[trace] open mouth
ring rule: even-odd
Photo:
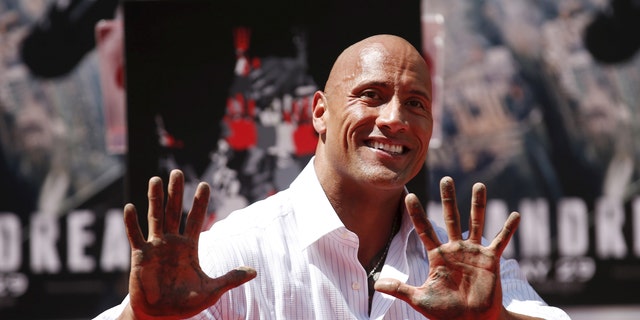
[[[387,152],[388,153],[394,155],[399,155],[403,154],[408,151],[407,150],[406,148],[401,145],[386,143],[381,142],[377,141],[367,141],[366,144],[368,147]]]

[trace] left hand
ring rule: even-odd
[[[159,177],[150,178],[148,192],[149,206],[147,217],[149,224],[148,239],[144,238],[138,222],[136,210],[132,204],[127,204],[124,210],[126,231],[132,248],[129,287],[130,302],[120,319],[182,319],[193,316],[217,302],[224,293],[256,277],[255,269],[247,267],[238,267],[217,278],[211,278],[201,269],[198,254],[198,244],[204,216],[206,214],[210,191],[209,185],[205,183],[199,184],[194,197],[193,206],[188,214],[183,233],[180,229],[184,188],[184,173],[177,169],[171,171],[168,187],[168,195],[166,205],[162,181]]]
[[[482,245],[486,199],[486,188],[482,183],[476,183],[473,187],[469,237],[465,239],[462,238],[459,214],[456,201],[454,183],[450,177],[444,177],[440,183],[443,211],[449,242],[441,244],[418,199],[414,194],[406,195],[405,203],[417,233],[428,251],[429,267],[429,277],[422,286],[416,287],[402,283],[395,279],[381,279],[375,283],[375,290],[391,295],[408,303],[423,315],[431,319],[500,319],[508,316],[506,309],[502,305],[502,292],[500,274],[500,257],[516,229],[521,218],[518,212],[511,213],[500,232],[487,248]]]

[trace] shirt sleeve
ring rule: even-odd
[[[121,304],[112,307],[106,310],[105,310],[94,318],[92,319],[97,320],[116,320],[122,313],[124,309],[127,305],[129,301],[129,296],[127,295],[124,299]]]
[[[559,308],[548,305],[533,288],[524,274],[520,269],[519,263],[514,259],[507,259],[501,258],[501,283],[503,294],[502,302],[506,309],[512,312],[540,318],[548,320],[570,320],[569,316],[566,312]],[[437,235],[442,243],[448,242],[448,237],[445,230],[440,227],[434,227]],[[482,238],[482,244],[487,247],[490,243],[486,238]],[[463,238],[468,238],[468,231],[463,233]]]
[[[503,304],[507,310],[517,313],[523,314],[549,320],[561,320],[570,319],[567,313],[556,307],[549,306],[538,294],[530,284],[520,269],[517,261],[512,259],[502,259],[501,264],[501,282],[503,294]]]

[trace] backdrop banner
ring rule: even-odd
[[[638,297],[627,294],[640,285],[640,90],[640,55],[603,63],[585,44],[585,31],[609,4],[602,1],[542,1],[508,0],[462,1],[428,0],[321,0],[232,1],[226,5],[204,0],[80,0],[60,1],[0,0],[0,319],[87,319],[122,301],[127,291],[130,251],[122,219],[122,208],[127,201],[136,204],[145,231],[148,178],[158,175],[167,182],[170,169],[181,168],[186,176],[184,214],[188,212],[198,182],[208,182],[212,189],[205,229],[235,210],[286,188],[313,155],[317,138],[311,123],[312,94],[323,87],[332,63],[345,46],[372,34],[389,33],[403,36],[423,52],[432,70],[434,134],[425,167],[407,187],[420,196],[432,221],[443,224],[437,182],[446,175],[454,177],[461,214],[466,225],[473,182],[483,182],[489,188],[485,236],[492,239],[512,210],[522,213],[521,224],[504,256],[518,259],[525,274],[547,303],[558,305],[638,304]],[[95,27],[102,19],[122,21],[121,38],[114,37],[114,61],[126,61],[125,70],[117,70],[96,50]],[[103,86],[111,79],[127,87],[120,97]],[[113,113],[114,96],[126,100],[126,113]]]
[[[456,1],[424,0],[423,5],[423,34],[435,40],[426,48],[435,55],[434,69],[442,103],[442,144],[431,150],[428,159],[431,194],[428,213],[432,219],[441,220],[437,189],[438,179],[447,174],[454,178],[462,213],[469,212],[471,186],[479,181],[487,185],[488,193],[486,237],[494,237],[511,210],[522,213],[521,225],[504,255],[518,259],[524,272],[541,295],[550,303],[571,305],[618,304],[638,304],[638,297],[624,293],[640,285],[640,194],[639,189],[640,147],[640,90],[640,54],[605,63],[585,47],[585,32],[602,12],[609,12],[608,3],[589,1],[522,1],[518,0]],[[613,29],[603,37],[637,43],[637,37],[631,30]]]
[[[123,224],[122,211],[124,200],[124,155],[109,152],[105,135],[103,97],[100,85],[97,56],[93,50],[93,27],[99,19],[113,17],[117,1],[34,1],[0,0],[0,319],[67,319],[88,318],[108,306],[119,302],[126,291],[130,257],[130,251]]]

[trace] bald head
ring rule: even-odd
[[[383,34],[372,36],[364,39],[346,48],[337,58],[332,68],[326,83],[325,92],[329,93],[340,83],[354,79],[361,70],[368,68],[368,62],[374,59],[382,59],[387,63],[393,63],[396,57],[408,57],[407,61],[411,62],[413,68],[417,68],[419,72],[423,72],[428,75],[429,71],[428,67],[423,57],[413,45],[404,39],[394,35]]]
[[[360,191],[367,187],[374,194],[382,190],[402,192],[405,183],[417,174],[424,164],[432,131],[433,121],[431,111],[431,92],[430,75],[425,60],[415,47],[400,37],[389,35],[377,35],[365,39],[345,49],[337,59],[329,75],[324,91],[319,91],[314,95],[313,110],[314,128],[320,137],[316,151],[315,168],[326,188],[330,184],[340,189],[352,187]]]

